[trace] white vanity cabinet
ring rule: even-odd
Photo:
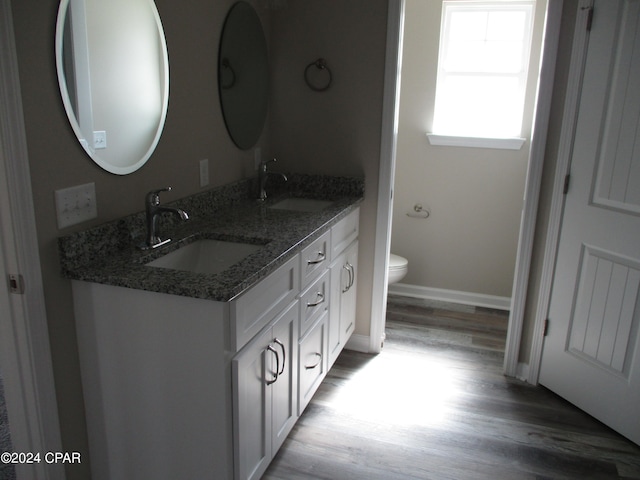
[[[228,303],[218,302],[74,280],[73,287],[76,327],[87,424],[92,480],[118,480],[233,479],[233,442],[230,356],[228,352]]]
[[[235,479],[259,479],[297,420],[298,416],[297,400],[298,346],[298,302],[296,301],[287,308],[261,333],[242,349],[232,362],[234,409],[234,446],[236,471]]]
[[[231,301],[222,302],[73,280],[75,316],[91,459],[92,480],[135,480],[189,478],[208,480],[247,480],[261,477],[354,330],[359,216],[357,208],[256,284]]]

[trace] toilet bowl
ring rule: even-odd
[[[393,254],[389,254],[388,280],[388,284],[396,283],[397,282],[404,278],[408,271],[408,261],[406,258]]]

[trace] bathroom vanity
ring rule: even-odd
[[[257,479],[263,474],[352,333],[355,325],[359,208],[362,197],[361,185],[347,182],[322,200],[289,196],[260,204],[244,198],[243,183],[176,203],[193,217],[190,222],[171,224],[173,243],[146,253],[129,246],[140,229],[140,215],[60,239],[60,249],[64,275],[72,280],[93,479]],[[242,253],[228,265],[210,267],[204,273],[182,259],[163,265],[163,258],[205,240],[217,241],[224,257],[231,258],[238,243]],[[304,178],[300,185],[329,180]],[[205,257],[215,257],[216,243],[212,245]],[[254,246],[243,251],[242,245]]]

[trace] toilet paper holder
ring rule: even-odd
[[[429,218],[430,214],[430,209],[426,208],[424,208],[422,204],[416,203],[413,208],[413,212],[409,212],[405,214],[408,216],[414,218],[420,218],[424,219]]]

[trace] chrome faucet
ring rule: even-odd
[[[282,173],[276,172],[268,172],[267,165],[272,162],[278,161],[274,158],[270,160],[264,160],[260,162],[258,172],[259,191],[257,200],[263,202],[266,200],[267,196],[265,188],[266,183],[269,175],[277,175],[282,177],[285,181],[289,181],[286,175]]]
[[[145,242],[139,247],[144,250],[156,248],[171,241],[170,238],[163,240],[158,236],[157,229],[158,216],[163,212],[170,212],[176,214],[181,220],[188,220],[189,216],[186,212],[179,208],[169,207],[160,205],[160,201],[159,194],[164,191],[171,191],[171,187],[164,188],[152,191],[147,194],[145,200],[147,234]]]

